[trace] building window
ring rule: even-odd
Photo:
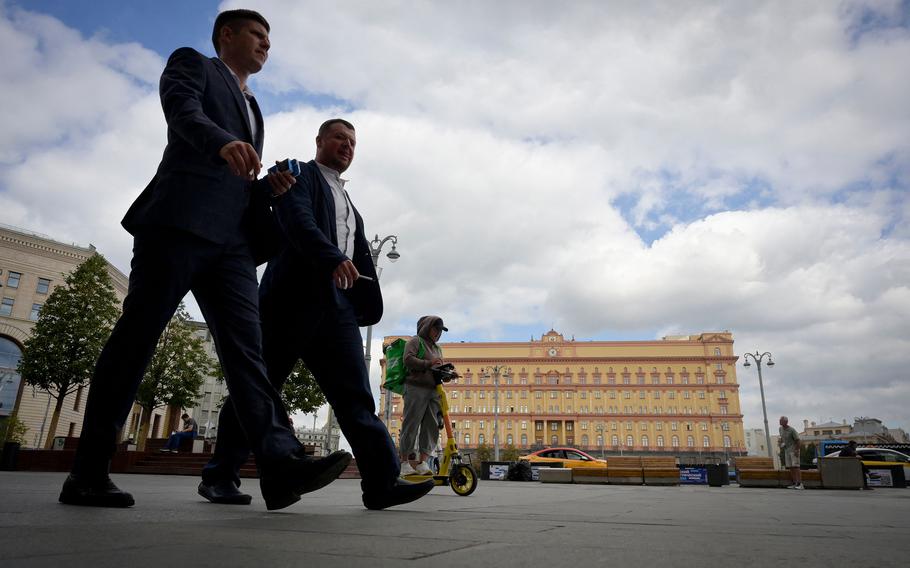
[[[703,447],[707,448],[710,447],[710,441],[708,436],[703,436]]]
[[[479,391],[478,392],[478,398],[483,399],[485,398],[485,391],[481,391],[483,390]]]
[[[513,438],[512,434],[508,434],[507,437],[506,441],[507,445],[513,445]]]
[[[656,430],[661,431],[662,431],[662,429],[663,423],[659,422],[657,422],[656,425]]]
[[[36,292],[39,294],[47,294],[49,290],[51,280],[44,278],[39,278],[37,283]]]
[[[643,400],[644,398],[645,400],[645,391],[639,391],[639,399]]]
[[[7,279],[6,286],[13,289],[18,289],[21,278],[21,273],[10,271],[8,274]]]
[[[723,435],[723,443],[725,448],[727,448],[731,447],[731,439],[729,436],[725,435],[724,437]]]
[[[522,446],[526,446],[528,445],[528,441],[527,434],[522,434],[521,437],[521,444]]]
[[[617,447],[619,444],[619,439],[617,435],[612,435],[611,441],[611,445],[615,447]]]
[[[535,430],[538,431],[543,431],[544,427],[544,425],[542,421],[539,421],[535,423]]]
[[[466,430],[467,429],[471,427],[471,421],[469,420],[464,420],[463,426]]]
[[[42,304],[34,303],[32,307],[29,317],[29,319],[33,321],[37,321],[39,317],[40,311]]]
[[[687,436],[687,447],[694,447],[695,445],[695,443],[694,436],[689,435],[691,436]]]
[[[716,375],[716,383],[719,384],[725,384],[725,379],[724,375]]]
[[[541,399],[542,397],[542,391],[535,391],[535,399]]]
[[[522,420],[521,423],[521,429],[523,430],[527,430],[527,422],[526,420]]]
[[[671,443],[672,447],[677,448],[679,447],[679,440],[678,436],[674,435],[671,439]]]
[[[581,441],[582,445],[584,446],[588,446],[589,444],[589,439],[587,434],[586,434],[582,436]]]
[[[671,430],[673,431],[677,431],[678,429],[678,422],[672,422],[671,425]]]
[[[551,431],[558,431],[559,425],[557,422],[551,422]]]
[[[480,433],[478,436],[478,444],[484,444],[485,442],[485,438],[483,433]]]
[[[649,445],[649,439],[647,435],[642,435],[641,440],[641,446],[647,448]]]
[[[664,438],[662,435],[658,435],[656,440],[657,446],[657,447],[662,448],[664,447]]]
[[[77,389],[76,395],[74,403],[73,410],[78,412],[81,401],[83,394],[84,386],[80,385]]]
[[[728,413],[728,407],[725,405],[721,405],[720,408],[720,414],[725,415],[729,414]]]
[[[616,399],[616,392],[614,391],[610,391],[609,394],[609,398],[612,399]],[[596,397],[599,398],[599,397],[600,396]]]
[[[471,435],[468,433],[467,432],[464,436],[464,442],[465,446],[469,446],[471,443]]]
[[[630,447],[634,447],[634,441],[633,436],[629,435],[626,438],[626,446],[632,448]]]
[[[484,420],[480,420],[479,423],[479,427],[480,429],[484,429],[485,427],[485,422]]]
[[[0,315],[5,316],[11,316],[12,310],[14,303],[14,298],[4,297],[0,303]]]
[[[670,385],[674,384],[674,376],[672,375],[667,375],[666,380],[666,384]]]

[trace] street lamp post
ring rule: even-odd
[[[744,359],[744,367],[750,367],[749,357],[756,363],[758,374],[762,405],[765,431],[766,437],[766,444],[769,458],[773,458],[770,440],[770,436],[762,378],[761,368],[764,357],[767,356],[768,360],[767,363],[768,367],[773,367],[775,364],[772,359],[771,352],[765,352],[761,354],[757,351],[754,353],[745,353],[743,357]]]
[[[499,408],[498,401],[499,381],[500,375],[508,377],[511,373],[511,368],[499,365],[494,365],[485,368],[484,373],[488,376],[492,375],[494,383],[494,423],[493,430],[494,452],[494,461],[498,462],[500,458],[499,443],[498,414]]]
[[[386,255],[390,262],[395,262],[400,258],[400,254],[397,250],[397,235],[388,235],[381,239],[376,234],[373,240],[369,243],[372,260],[378,276],[379,272],[378,263],[382,248],[386,242],[391,242],[392,248]],[[368,373],[370,372],[371,356],[372,324],[367,327],[367,333],[364,358]],[[391,392],[386,390],[384,410],[385,421],[387,428],[390,428],[391,412]]]

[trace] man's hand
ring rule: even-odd
[[[336,286],[337,287],[343,290],[350,288],[359,276],[359,273],[351,260],[345,259],[333,272],[333,280]]]
[[[282,171],[270,172],[267,177],[268,182],[271,188],[271,193],[274,198],[282,195],[288,191],[296,182],[296,178],[288,170]]]
[[[239,140],[235,140],[224,145],[219,151],[219,156],[226,161],[232,173],[236,176],[251,180],[256,179],[262,167],[259,157],[254,148],[248,143]]]

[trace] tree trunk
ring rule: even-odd
[[[180,422],[181,408],[174,405],[168,405],[167,410],[165,424],[165,431],[168,432],[182,430],[182,422]]]
[[[52,416],[51,422],[49,427],[44,449],[53,449],[53,442],[55,435],[65,396],[59,396],[56,400],[55,407]]]
[[[153,412],[143,408],[143,414],[140,422],[139,435],[136,441],[138,451],[145,451],[146,443],[149,435],[152,413]]]

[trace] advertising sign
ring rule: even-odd
[[[708,483],[707,476],[707,470],[703,467],[682,467],[680,470],[680,484],[702,484],[706,485]]]

